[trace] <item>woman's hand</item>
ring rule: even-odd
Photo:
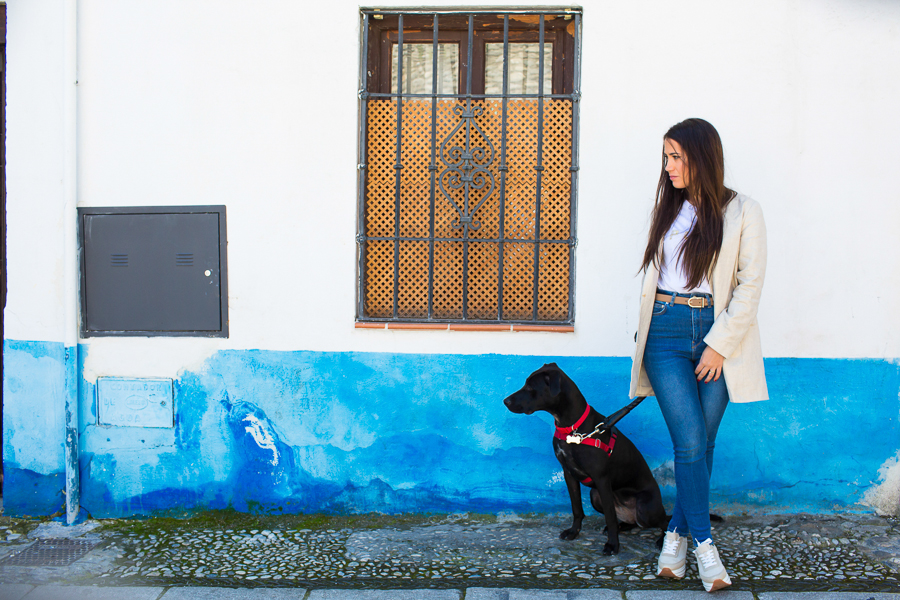
[[[705,376],[705,383],[712,381],[717,381],[721,375],[724,357],[712,348],[707,346],[702,355],[699,363],[695,370],[698,381],[704,380]]]

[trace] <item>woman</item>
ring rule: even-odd
[[[688,119],[672,127],[664,137],[663,163],[643,265],[644,277],[630,395],[656,396],[674,445],[676,500],[658,563],[657,576],[684,577],[689,531],[693,538],[700,576],[707,592],[732,584],[711,537],[709,515],[709,483],[717,430],[728,402],[747,402],[768,399],[756,314],[766,268],[766,230],[760,206],[756,202],[725,187],[723,149],[717,131],[703,119]]]

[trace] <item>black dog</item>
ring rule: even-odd
[[[576,385],[554,362],[543,366],[528,377],[523,388],[506,398],[503,402],[511,412],[529,414],[543,409],[554,417],[557,429],[553,442],[554,451],[562,466],[573,512],[572,527],[561,532],[560,539],[573,540],[579,535],[584,517],[581,496],[581,484],[589,486],[591,505],[606,518],[608,538],[603,550],[604,555],[617,554],[620,547],[618,535],[621,521],[623,531],[635,526],[667,528],[668,520],[661,498],[660,490],[644,458],[630,440],[614,427],[604,432],[604,427],[589,437],[569,437],[575,434],[587,436],[607,419],[589,406]]]

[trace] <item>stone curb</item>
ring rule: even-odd
[[[6,588],[11,586],[4,585],[0,590],[0,599],[5,600],[122,600],[157,600],[165,590],[159,587],[106,587],[84,586],[44,585],[35,587],[22,596],[6,595]]]
[[[754,600],[753,592],[744,591],[736,591],[727,589],[717,591],[712,597],[706,591],[681,590],[683,591],[626,591],[625,596],[626,600],[710,600],[711,597],[714,600]]]
[[[0,600],[693,600],[710,599],[709,595],[702,591],[648,591],[624,591],[603,589],[587,590],[532,590],[516,588],[420,589],[396,590],[347,590],[329,589],[308,591],[302,588],[266,588],[160,587],[109,587],[49,585],[5,584],[0,587]],[[716,593],[715,598],[729,600],[900,600],[900,593],[832,592],[763,592],[755,595],[751,592],[724,590]]]
[[[0,584],[0,600],[19,600],[32,590],[34,586],[23,584]]]
[[[763,592],[758,595],[759,600],[900,600],[900,593],[882,593],[860,592]]]
[[[462,596],[461,590],[430,590],[415,589],[411,590],[313,590],[307,600],[435,600],[460,600]]]
[[[303,588],[222,588],[188,586],[184,587],[174,587],[167,590],[159,600],[170,600],[303,600],[307,594],[307,590]]]
[[[600,589],[594,590],[531,590],[515,588],[504,589],[488,588],[468,588],[465,592],[465,600],[622,600],[622,591]]]

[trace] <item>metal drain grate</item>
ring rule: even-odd
[[[97,543],[93,541],[85,540],[45,538],[40,539],[24,550],[16,554],[0,560],[0,565],[25,566],[67,566],[86,555]]]

